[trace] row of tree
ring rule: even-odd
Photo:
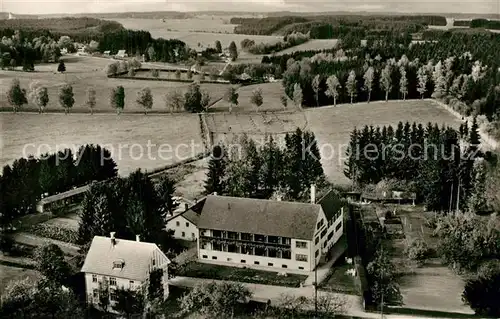
[[[37,202],[41,199],[43,194],[51,195],[72,189],[75,186],[81,186],[94,181],[104,180],[117,176],[116,164],[110,157],[110,152],[106,149],[92,145],[86,145],[80,147],[76,153],[69,149],[62,150],[56,153],[42,155],[38,158],[33,157],[17,159],[13,164],[4,166],[0,181],[0,187],[2,191],[2,198],[0,210],[0,219],[2,226],[7,226],[12,219],[35,212]]]
[[[417,199],[423,201],[429,210],[448,211],[457,207],[464,209],[468,207],[470,198],[475,200],[471,207],[481,211],[487,210],[484,204],[484,194],[477,193],[485,182],[479,178],[478,169],[474,165],[475,160],[483,156],[478,152],[480,140],[476,121],[470,129],[462,127],[460,133],[451,128],[439,127],[430,123],[425,127],[421,124],[399,123],[396,129],[390,126],[379,127],[367,126],[360,130],[354,129],[352,133],[347,154],[348,158],[345,164],[345,175],[359,185],[376,184],[385,179],[398,179],[407,183],[408,191],[413,191],[417,193]],[[460,144],[460,138],[465,138],[467,147],[461,151]]]
[[[286,134],[283,148],[272,136],[262,141],[262,145],[258,147],[256,142],[245,135],[241,138],[228,146],[221,145],[215,146],[209,164],[205,186],[205,193],[210,194],[216,192],[216,194],[240,197],[259,198],[280,198],[294,200],[302,199],[308,197],[310,185],[316,183],[321,185],[324,181],[324,175],[320,160],[320,156],[315,137],[313,133],[297,129],[294,133]]]

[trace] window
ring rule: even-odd
[[[182,232],[181,235],[183,237],[185,237],[185,232]]]
[[[322,218],[317,224],[317,229],[319,229],[323,226],[324,222],[324,221]]]
[[[251,241],[251,234],[245,233],[241,233],[241,240],[247,241]]]
[[[189,227],[189,222],[186,222],[186,227]]]
[[[179,227],[180,226],[180,222],[178,221],[176,221],[176,226]]]
[[[124,262],[122,261],[114,261],[113,264],[113,269],[118,268],[116,269],[121,269],[123,268]]]
[[[230,262],[233,260],[231,258],[227,258],[227,261]]]
[[[129,285],[133,285],[134,283],[134,281],[129,281]]]
[[[98,289],[93,289],[93,297],[94,299],[98,299]]]
[[[217,257],[216,256],[212,256],[213,261],[214,260],[217,260]]]
[[[280,258],[285,259],[291,259],[291,251],[284,250],[283,252],[282,250],[282,257]]]
[[[319,237],[319,236],[315,238],[315,243],[317,246],[318,243],[320,238]]]
[[[246,263],[246,260],[241,260],[241,263]]]
[[[319,248],[317,251],[316,249],[315,256],[316,257],[318,257],[319,253]]]
[[[273,263],[267,263],[269,264],[267,265],[272,267],[273,265]]]
[[[334,231],[333,230],[331,231],[330,232],[327,237],[328,242],[330,239],[331,241],[332,236],[333,238]]]
[[[209,257],[206,255],[202,255],[202,258],[207,259]]]
[[[191,233],[192,236],[191,236],[194,240],[195,237],[195,233]]]
[[[296,254],[296,260],[298,261],[307,262],[308,256],[303,254]]]
[[[283,264],[282,263],[282,268],[287,268],[287,265]]]
[[[97,282],[97,275],[92,275],[92,282]]]
[[[304,267],[301,266],[297,268],[300,270],[304,270]]]
[[[116,286],[116,278],[112,277],[110,277],[109,282],[110,286]]]
[[[255,265],[259,265],[261,263],[258,261],[254,261],[254,262]]]
[[[326,235],[327,231],[326,227],[321,233],[320,235],[322,239],[325,235]]]
[[[301,241],[296,241],[296,248],[307,248],[307,242]]]
[[[155,266],[156,262],[156,260],[154,259],[152,259],[152,265]]]
[[[339,231],[342,227],[342,222],[341,222],[336,226],[335,231]]]
[[[111,289],[110,292],[110,297],[111,301],[117,301],[116,289],[115,291],[115,289]]]

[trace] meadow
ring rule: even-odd
[[[300,45],[299,45],[288,48],[282,51],[280,51],[280,54],[291,54],[298,51],[319,50],[325,50],[335,48],[338,42],[338,40],[336,39],[312,39]]]
[[[0,113],[1,129],[3,133],[2,138],[0,165],[3,166],[18,158],[30,155],[39,155],[48,152],[55,152],[58,146],[60,150],[69,147],[75,149],[84,144],[99,144],[110,149],[113,158],[117,163],[120,175],[124,176],[137,169],[149,170],[169,164],[197,154],[204,149],[201,136],[199,118],[194,114],[137,115],[129,114],[96,114],[92,116],[88,114],[44,114],[26,113],[22,114]]]
[[[367,125],[396,125],[400,120],[425,124],[429,122],[448,125],[457,128],[462,122],[446,110],[430,100],[409,100],[407,101],[399,101],[360,103],[351,105],[341,105],[307,109],[305,113],[307,120],[307,127],[314,132],[319,145],[322,158],[323,168],[328,179],[335,184],[347,184],[351,182],[343,175],[345,154],[349,141],[350,134],[355,127],[359,129]]]
[[[259,111],[279,111],[284,110],[281,101],[281,96],[286,94],[281,82],[275,82],[273,83],[257,84],[253,85],[243,86],[238,89],[239,98],[238,99],[238,105],[233,107],[233,111],[238,113],[241,112],[256,112],[256,106],[250,102],[250,100],[253,91],[259,88],[262,90],[263,104],[258,109]],[[213,105],[210,109],[212,111],[220,111],[229,112],[229,102],[222,100]],[[286,110],[299,110],[287,96],[287,106]]]
[[[112,89],[120,85],[125,88],[125,102],[124,113],[131,112],[140,112],[144,111],[136,104],[136,93],[144,87],[149,87],[153,95],[153,112],[169,112],[165,106],[164,96],[169,92],[177,90],[183,94],[191,83],[156,81],[139,81],[116,78],[107,78],[104,72],[105,67],[114,60],[101,58],[68,56],[63,56],[67,71],[63,74],[55,72],[57,68],[57,64],[36,65],[36,72],[6,71],[0,71],[0,107],[10,109],[5,93],[8,89],[13,78],[19,78],[22,87],[28,91],[31,83],[35,81],[41,85],[48,86],[49,96],[49,104],[45,110],[62,112],[63,108],[59,105],[58,98],[59,87],[69,82],[73,87],[75,103],[70,112],[90,112],[85,105],[86,92],[89,87],[93,87],[96,91],[97,104],[94,111],[113,112],[110,103],[110,94]],[[221,98],[227,88],[227,84],[218,84],[202,83],[201,88],[209,92],[213,101]],[[37,110],[36,106],[31,103],[22,107],[26,110]],[[155,67],[162,67],[155,63]]]

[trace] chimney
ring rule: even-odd
[[[310,198],[311,204],[315,204],[316,200],[316,186],[315,184],[311,184],[310,189]]]
[[[115,232],[110,232],[111,243],[113,246],[116,245]]]
[[[184,206],[186,212],[189,208],[189,207],[188,203],[185,203]]]
[[[136,241],[139,242],[140,242],[140,235],[136,235]]]

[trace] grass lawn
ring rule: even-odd
[[[345,155],[349,141],[350,134],[355,127],[361,129],[366,125],[388,125],[397,126],[399,121],[406,121],[426,124],[430,122],[447,125],[458,128],[461,122],[451,114],[430,100],[408,100],[406,101],[399,101],[360,103],[352,105],[345,104],[334,107],[328,107],[312,108],[305,110],[308,126],[315,134],[321,154],[323,167],[328,180],[337,184],[347,184],[351,182],[343,175]]]
[[[355,267],[346,263],[344,258],[339,258],[339,260],[332,266],[330,274],[325,279],[318,287],[321,290],[332,292],[343,293],[355,295],[360,294],[356,286],[355,278],[347,274],[346,271]]]
[[[36,279],[40,277],[40,275],[37,271],[29,269],[0,265],[0,294],[2,294],[9,283],[10,282],[16,280],[21,280],[25,278]]]
[[[158,168],[195,155],[203,151],[204,147],[202,141],[198,116],[193,114],[136,115],[130,114],[123,114],[119,116],[112,114],[97,114],[93,116],[86,114],[22,114],[1,113],[0,117],[3,133],[3,141],[0,165],[10,164],[13,160],[33,154],[38,155],[48,152],[55,152],[56,148],[63,149],[68,147],[73,149],[75,154],[80,145],[89,144],[98,144],[111,150],[113,159],[117,162],[120,175],[125,175],[139,168],[144,170]]]
[[[249,283],[293,287],[300,287],[300,283],[304,282],[307,277],[306,275],[291,274],[287,274],[287,276],[279,276],[277,272],[250,269],[246,268],[231,267],[218,265],[201,263],[195,262],[191,262],[178,274],[179,276],[201,278],[208,279],[234,281]]]
[[[280,98],[285,92],[281,82],[276,82],[270,83],[243,86],[238,89],[239,98],[238,101],[239,102],[238,106],[233,107],[232,111],[236,113],[241,112],[256,112],[256,106],[250,102],[250,100],[253,91],[258,88],[262,89],[263,103],[258,109],[259,111],[282,111],[283,109]],[[214,104],[210,109],[210,111],[220,111],[229,112],[229,103],[223,100]],[[297,109],[291,100],[287,97],[288,102],[286,111],[296,111]]]
[[[285,49],[285,50],[279,52],[280,56],[282,54],[291,54],[297,51],[321,50],[325,50],[334,48],[338,42],[338,39],[311,39],[309,41],[299,45]]]

